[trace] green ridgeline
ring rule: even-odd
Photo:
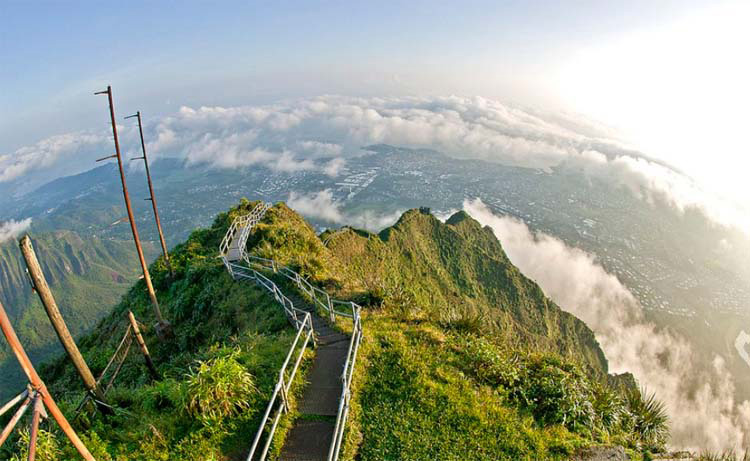
[[[346,228],[317,236],[313,228],[283,204],[276,204],[256,227],[248,243],[250,252],[290,266],[339,299],[352,299],[363,305],[364,338],[355,371],[354,394],[342,459],[375,460],[429,460],[566,459],[580,447],[618,443],[633,452],[658,449],[664,442],[663,408],[641,396],[631,375],[608,376],[606,360],[589,327],[548,300],[537,285],[512,266],[492,232],[461,212],[443,224],[425,210],[408,210],[394,226],[377,234]],[[89,413],[75,425],[99,459],[187,460],[240,459],[249,447],[294,332],[270,297],[250,282],[233,282],[217,257],[217,247],[233,216],[250,211],[255,203],[243,201],[239,207],[218,216],[211,228],[196,231],[171,253],[176,275],[170,282],[160,259],[151,268],[163,312],[174,326],[174,340],[159,342],[149,327],[145,335],[163,379],[152,384],[136,352],[128,360],[109,398],[120,411],[108,419]],[[78,341],[95,374],[104,367],[125,328],[125,313],[131,308],[145,325],[154,323],[143,282],[138,282],[92,333]],[[83,393],[69,363],[61,358],[42,369],[42,375],[69,415]],[[74,458],[61,434],[43,435],[49,449]],[[274,444],[276,454],[295,415],[292,410]]]

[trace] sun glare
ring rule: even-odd
[[[697,11],[667,24],[630,34],[581,50],[573,55],[558,77],[562,97],[572,109],[610,124],[622,134],[623,139],[650,155],[667,161],[703,183],[710,189],[747,207],[750,203],[750,187],[745,179],[750,160],[745,135],[748,130],[747,108],[750,103],[750,62],[747,58],[747,48],[750,43],[750,5],[746,3],[733,3]]]

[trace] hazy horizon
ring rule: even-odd
[[[618,5],[595,2],[560,3],[488,2],[412,2],[407,5],[328,2],[314,6],[297,3],[226,3],[217,8],[191,2],[168,10],[148,2],[112,6],[93,3],[70,5],[45,1],[38,5],[10,2],[0,6],[5,25],[0,33],[3,67],[0,76],[0,165],[8,167],[19,154],[47,138],[82,131],[107,129],[102,102],[91,93],[109,84],[114,86],[117,108],[124,115],[140,108],[151,120],[176,114],[180,107],[265,105],[329,94],[357,97],[480,97],[547,114],[575,118],[651,158],[664,161],[693,178],[706,189],[746,211],[750,202],[750,191],[742,177],[747,160],[740,147],[743,124],[742,110],[750,101],[747,85],[749,67],[739,57],[749,35],[743,26],[750,17],[750,9],[742,2],[636,2]]]

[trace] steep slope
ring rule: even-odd
[[[544,295],[538,285],[524,276],[507,258],[500,243],[489,228],[484,229],[464,212],[458,212],[444,224],[423,209],[407,211],[393,227],[386,229],[376,236],[350,230],[341,231],[331,236],[329,248],[340,260],[347,261],[348,270],[360,284],[358,288],[383,304],[407,302],[410,316],[432,319],[441,324],[475,328],[500,337],[507,341],[576,358],[591,371],[607,374],[607,362],[592,332],[582,321],[563,311]]]
[[[45,275],[74,336],[87,331],[106,314],[109,309],[138,277],[139,265],[132,242],[128,241],[93,238],[83,239],[73,231],[57,231],[50,233],[34,234],[32,240]],[[0,298],[33,360],[43,360],[60,351],[54,332],[36,295],[32,293],[21,254],[16,241],[12,240],[0,245]],[[8,361],[8,351],[5,344],[0,344],[0,398],[7,397],[11,384],[18,384],[21,375]],[[152,258],[155,254],[155,248],[150,244],[145,245],[146,254]]]
[[[233,281],[217,256],[216,250],[229,222],[227,214],[221,213],[211,228],[194,231],[188,240],[173,249],[172,259],[175,275],[170,279],[161,259],[149,267],[164,315],[172,323],[174,336],[160,342],[153,332],[154,319],[143,281],[136,282],[92,332],[76,341],[95,376],[103,370],[126,329],[128,310],[132,310],[143,325],[144,335],[162,379],[151,381],[134,346],[107,398],[117,408],[115,416],[104,418],[86,411],[74,422],[77,429],[97,460],[167,460],[244,459],[278,375],[278,370],[295,335],[273,298],[251,283],[240,283]],[[65,413],[70,417],[84,394],[81,382],[64,356],[40,367],[40,373]],[[37,460],[78,459],[62,435],[44,433],[45,445],[54,447],[44,456],[37,455]],[[13,438],[0,449],[0,459],[26,459],[21,445]]]
[[[357,300],[363,307],[364,336],[354,377],[352,406],[341,459],[374,460],[427,459],[454,460],[566,459],[578,449],[599,444],[617,444],[640,450],[658,449],[663,442],[663,432],[643,429],[643,416],[632,402],[642,401],[631,379],[621,378],[611,387],[604,356],[584,323],[564,314],[509,262],[495,236],[462,213],[442,224],[425,210],[409,210],[394,226],[377,235],[347,228],[317,236],[311,226],[282,203],[272,207],[251,234],[247,250],[294,268],[338,298]],[[162,459],[167,460],[244,459],[294,333],[270,297],[251,283],[232,280],[216,256],[216,248],[233,217],[250,211],[254,204],[244,200],[237,208],[219,215],[210,229],[198,230],[172,252],[176,275],[170,280],[159,260],[151,268],[163,312],[174,326],[174,338],[159,342],[149,328],[145,336],[163,379],[151,383],[138,356],[129,358],[109,397],[118,410],[110,419],[89,413],[75,424],[99,459]],[[78,341],[95,374],[105,366],[125,328],[124,315],[130,308],[146,326],[154,322],[142,281],[137,283],[93,332]],[[72,410],[82,396],[81,384],[64,358],[42,368],[42,375],[67,412]],[[272,450],[274,460],[298,412],[295,403],[309,361],[303,361],[302,377],[293,389],[292,410],[283,420]],[[69,448],[61,444],[55,455],[61,459]],[[346,321],[337,325],[346,332]]]

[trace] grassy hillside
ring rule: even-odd
[[[444,224],[426,211],[411,210],[405,213],[393,227],[384,230],[377,236],[351,230],[340,231],[330,240],[329,248],[341,261],[345,260],[351,277],[358,284],[351,288],[360,290],[374,302],[387,306],[391,304],[404,307],[403,318],[429,320],[448,328],[472,330],[501,338],[505,342],[577,358],[589,371],[607,373],[607,362],[591,330],[579,319],[563,311],[546,297],[538,285],[524,276],[507,258],[500,243],[489,228],[483,228],[464,212],[458,212]]]
[[[316,235],[312,227],[282,203],[271,208],[249,239],[249,251],[288,264],[340,299],[354,299],[362,304],[365,333],[355,374],[354,398],[344,449],[343,459],[374,460],[429,459],[566,459],[579,448],[600,444],[620,444],[632,450],[655,449],[665,441],[658,405],[640,397],[631,379],[608,377],[605,359],[590,330],[582,322],[564,313],[509,262],[496,238],[463,213],[443,224],[423,210],[407,211],[395,226],[376,235],[350,229]],[[163,379],[151,383],[136,353],[130,358],[109,397],[118,409],[115,417],[105,418],[88,413],[75,424],[100,459],[186,460],[243,459],[293,334],[279,309],[267,295],[248,282],[233,282],[216,256],[216,249],[232,217],[253,207],[245,201],[238,208],[218,216],[211,228],[196,231],[172,252],[176,275],[170,280],[159,260],[151,267],[163,313],[173,323],[175,338],[159,342],[148,328],[145,335]],[[138,282],[97,328],[78,342],[96,374],[104,367],[125,327],[124,314],[131,308],[145,325],[154,324],[143,283]],[[44,378],[69,415],[83,392],[67,361],[61,359],[41,369]],[[59,460],[71,451],[60,435],[46,435]],[[276,443],[277,450],[285,434],[283,429]],[[295,412],[283,422],[288,427]]]
[[[143,360],[134,347],[107,399],[117,408],[115,417],[104,418],[86,411],[74,424],[98,460],[203,460],[241,457],[259,424],[259,414],[266,405],[282,362],[295,333],[271,298],[250,283],[234,283],[215,254],[221,238],[226,230],[227,214],[221,214],[211,228],[194,232],[186,242],[177,246],[171,253],[176,276],[170,280],[161,260],[151,265],[153,279],[164,315],[173,323],[174,337],[160,342],[148,326],[155,324],[143,281],[135,284],[92,332],[77,341],[95,376],[105,367],[126,328],[126,313],[131,309],[145,326],[144,334],[162,378],[156,382],[151,381],[143,365]],[[83,396],[83,388],[68,361],[63,357],[41,367],[41,375],[67,415],[71,415]],[[49,451],[37,455],[37,459],[77,459],[64,437],[54,432],[45,436]],[[12,459],[13,453],[24,455],[17,437],[0,450],[0,459]]]

